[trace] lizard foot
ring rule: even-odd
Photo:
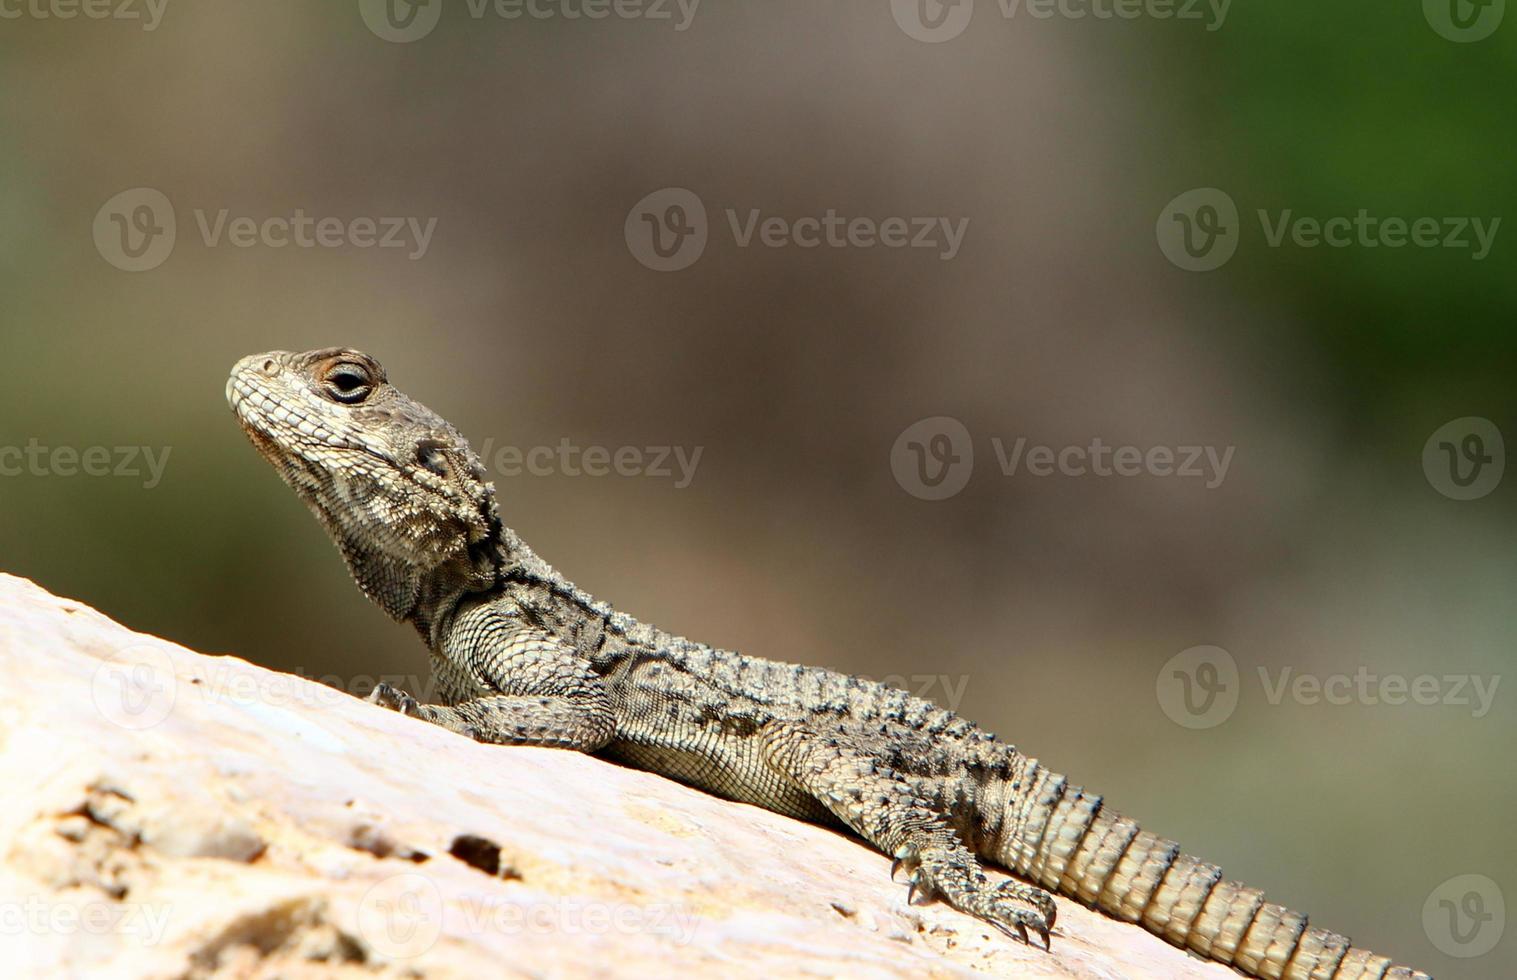
[[[919,851],[908,845],[896,851],[891,870],[893,879],[901,867],[910,870],[908,904],[912,904],[919,894],[927,899],[942,897],[954,908],[983,920],[1008,935],[1031,945],[1030,932],[1041,937],[1044,950],[1051,949],[1050,934],[1057,917],[1057,906],[1048,891],[1012,878],[993,885],[967,855],[931,850]]]
[[[403,715],[427,721],[477,741],[482,741],[478,729],[467,721],[456,709],[443,706],[422,704],[410,694],[385,682],[378,682],[366,701],[394,710]]]
[[[385,682],[381,681],[377,683],[366,700],[371,703],[394,710],[403,715],[415,716],[419,714],[420,704],[413,696]]]
[[[1057,908],[1051,895],[1042,889],[1014,880],[1007,880],[992,890],[982,893],[966,910],[994,926],[1004,933],[1031,945],[1029,930],[1042,939],[1045,950],[1051,949],[1050,934],[1057,917]]]

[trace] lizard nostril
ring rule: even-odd
[[[277,362],[272,358],[266,358],[261,365],[261,372],[268,376],[273,376],[277,371]]]

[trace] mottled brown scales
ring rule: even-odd
[[[912,894],[937,898],[1024,940],[1036,933],[1046,945],[1056,914],[1050,890],[1064,894],[1252,976],[1296,980],[1376,980],[1427,976],[1351,945],[1189,855],[972,723],[921,698],[862,678],[713,649],[646,625],[591,598],[533,553],[499,518],[493,489],[477,456],[453,426],[391,386],[377,361],[354,350],[332,349],[303,353],[273,352],[242,359],[227,384],[228,400],[252,442],[327,528],[361,589],[394,619],[414,625],[430,649],[441,704],[426,704],[383,684],[374,701],[484,742],[552,746],[599,753],[721,795],[803,819],[841,825],[869,841],[909,873]],[[1017,879],[994,884],[982,869],[982,859],[1008,868]]]

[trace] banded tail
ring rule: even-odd
[[[1432,980],[1427,973],[1392,964],[1391,959],[1352,945],[1347,937],[1308,925],[1307,916],[1264,900],[1262,891],[1222,877],[1221,868],[1181,852],[1178,844],[1141,830],[1137,822],[1102,805],[1102,800],[1028,758],[1013,754],[1019,760],[1004,783],[981,786],[981,854],[1036,884],[1094,907],[1115,918],[1136,923],[1173,944],[1266,980]]]

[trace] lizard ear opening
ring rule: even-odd
[[[434,439],[423,439],[417,444],[416,458],[419,465],[441,478],[448,479],[453,476],[453,467],[446,451],[447,447],[444,443]]]

